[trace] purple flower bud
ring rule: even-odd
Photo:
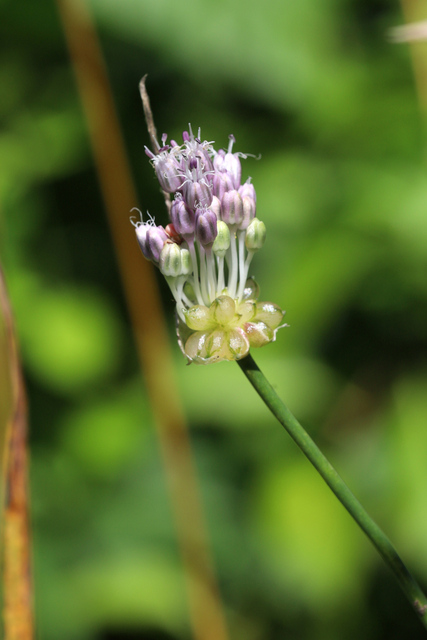
[[[155,157],[153,160],[155,171],[161,187],[165,191],[169,193],[173,193],[181,187],[183,180],[181,169],[174,156],[167,152],[163,152]]]
[[[252,198],[256,204],[256,194],[255,189],[252,183],[249,182],[245,182],[244,184],[240,186],[238,190],[242,197],[243,198],[247,196]]]
[[[234,136],[230,135],[230,142],[227,154],[225,154],[223,167],[227,173],[231,176],[235,190],[239,188],[241,179],[241,164],[238,153],[232,153],[232,147],[235,140]]]
[[[208,207],[212,201],[212,193],[208,184],[203,181],[199,182],[188,181],[184,183],[183,188],[184,198],[187,204],[191,209],[195,209],[197,205],[205,206]]]
[[[211,248],[212,245],[217,235],[217,218],[214,212],[209,209],[199,211],[196,220],[196,235],[197,239],[204,248]]]
[[[226,170],[232,179],[234,188],[237,189],[239,188],[241,179],[241,163],[238,154],[226,154],[224,165],[226,166]]]
[[[168,237],[164,229],[160,226],[156,227],[148,223],[138,224],[136,228],[137,239],[143,254],[146,259],[158,263],[161,250]]]
[[[229,225],[235,225],[239,226],[243,221],[244,214],[243,211],[243,201],[241,196],[237,190],[233,190],[225,193],[221,201],[221,219]]]
[[[234,189],[232,178],[225,172],[216,171],[213,176],[212,185],[212,191],[213,195],[218,197],[221,201],[224,194],[228,191]]]
[[[160,254],[166,241],[169,239],[163,227],[159,226],[150,226],[147,231],[146,238],[146,242],[147,250],[150,255],[150,259],[157,263],[159,262]]]
[[[145,223],[137,225],[135,229],[138,242],[142,252],[144,256],[147,260],[151,260],[151,256],[148,250],[147,243],[147,233],[150,226]]]
[[[255,218],[256,210],[256,205],[254,200],[250,196],[246,196],[242,198],[243,204],[243,218],[242,222],[237,227],[242,230],[247,228],[251,221]]]
[[[171,220],[177,232],[182,235],[193,235],[195,228],[195,215],[194,211],[188,208],[182,198],[177,198],[172,202],[170,214]]]
[[[241,178],[241,164],[238,153],[232,153],[232,149],[235,139],[233,135],[229,135],[230,141],[227,153],[223,150],[218,151],[214,158],[213,164],[216,172],[227,173],[231,180],[234,189],[239,189]]]

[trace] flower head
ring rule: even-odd
[[[228,150],[214,151],[213,142],[201,141],[200,128],[196,138],[190,126],[183,134],[183,143],[179,146],[174,140],[167,146],[165,133],[156,155],[146,149],[163,190],[175,196],[170,210],[171,222],[165,228],[155,225],[153,220],[135,223],[137,237],[144,256],[156,264],[165,277],[177,304],[177,328],[179,344],[188,361],[203,364],[227,360],[239,360],[247,355],[251,347],[260,347],[275,340],[278,329],[287,325],[281,324],[285,312],[272,302],[258,302],[259,289],[253,279],[248,278],[249,267],[254,254],[264,244],[266,233],[265,224],[256,217],[256,192],[250,180],[241,185],[241,158],[247,158],[244,154],[233,152],[234,136],[230,136]]]

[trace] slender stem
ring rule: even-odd
[[[217,297],[222,294],[222,292],[225,286],[224,281],[224,257],[217,257],[218,279],[218,281],[216,293],[216,297]]]
[[[199,246],[200,273],[200,281],[202,297],[205,305],[209,306],[210,302],[207,284],[207,279],[206,254],[202,246]]]
[[[231,231],[230,247],[229,251],[231,252],[231,265],[229,268],[228,293],[231,298],[235,298],[236,293],[236,289],[238,277],[238,259],[236,245],[236,241],[235,232]]]
[[[421,622],[427,630],[427,598],[400,558],[396,550],[387,537],[368,514],[312,439],[278,396],[250,355],[237,362],[241,369],[269,409],[287,431],[316,469],[340,501],[371,541],[386,563],[394,573],[401,587]]]
[[[198,261],[194,243],[194,237],[192,240],[188,239],[187,242],[192,262],[193,271],[194,275],[194,290],[197,300],[198,304],[205,304],[200,290],[199,278],[198,265]]]

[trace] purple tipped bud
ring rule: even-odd
[[[136,228],[136,234],[140,247],[145,258],[154,262],[158,263],[161,251],[168,237],[164,229],[160,226],[156,227],[146,223],[138,225]]]
[[[221,200],[224,194],[230,190],[234,189],[232,178],[226,172],[222,172],[216,171],[213,177],[212,184],[212,193],[216,196]]]
[[[183,180],[181,173],[181,169],[175,158],[168,153],[163,153],[155,157],[153,161],[156,174],[162,189],[169,193],[173,193],[181,187]]]
[[[227,173],[230,178],[234,189],[239,189],[241,178],[241,164],[238,153],[232,153],[232,149],[235,139],[233,135],[229,135],[230,141],[227,153],[223,150],[218,151],[214,158],[213,164],[216,172]]]
[[[255,189],[252,183],[248,182],[246,182],[241,186],[240,186],[238,190],[242,197],[243,198],[245,197],[249,197],[253,199],[256,204],[256,194]]]
[[[235,225],[239,226],[243,221],[244,214],[243,213],[243,201],[241,196],[237,190],[233,190],[225,193],[221,201],[221,219],[229,225]]]
[[[170,216],[173,224],[177,232],[181,235],[193,235],[195,228],[195,213],[187,207],[183,199],[179,198],[172,202]]]
[[[151,256],[150,259],[157,263],[159,262],[160,254],[166,241],[169,239],[163,227],[159,226],[150,226],[147,231],[146,240],[148,252]]]
[[[224,168],[232,180],[234,188],[237,189],[239,188],[241,179],[241,163],[238,154],[226,153],[224,160]]]
[[[218,232],[217,227],[217,218],[214,212],[209,209],[205,209],[197,214],[196,223],[196,238],[205,249],[210,248],[214,242]]]
[[[142,252],[144,256],[147,260],[151,260],[151,255],[148,250],[147,241],[147,233],[150,226],[147,224],[138,224],[135,229],[138,242]]]
[[[256,210],[256,205],[254,200],[248,196],[242,197],[243,205],[243,219],[238,228],[242,230],[247,228],[251,221],[255,218]]]
[[[212,193],[210,188],[207,183],[201,182],[194,182],[189,180],[183,185],[184,198],[187,204],[191,209],[195,209],[199,205],[208,207],[212,201]]]

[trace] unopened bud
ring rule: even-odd
[[[147,241],[147,234],[149,225],[145,224],[138,224],[135,229],[138,242],[142,252],[144,256],[147,260],[151,260],[151,256],[148,250]]]
[[[199,212],[196,219],[196,238],[205,249],[211,247],[217,235],[217,218],[214,212],[209,209]]]
[[[245,244],[249,251],[255,251],[260,249],[263,245],[265,241],[266,235],[266,228],[264,223],[258,219],[254,218],[248,227],[246,231]]]
[[[213,161],[214,169],[219,172],[225,172],[230,178],[234,189],[239,189],[241,178],[241,164],[238,153],[232,153],[232,150],[235,139],[233,135],[229,136],[230,141],[227,153],[223,150],[219,150],[215,156]]]
[[[226,153],[223,166],[232,179],[234,188],[237,189],[239,188],[241,179],[241,163],[239,157],[237,153]]]
[[[230,225],[240,225],[243,220],[243,201],[241,195],[234,189],[225,193],[221,201],[221,217],[223,221]]]
[[[256,209],[256,205],[254,200],[250,196],[246,196],[242,198],[243,204],[243,218],[241,222],[238,227],[241,230],[246,229],[250,223],[255,217]]]
[[[250,182],[245,182],[244,184],[240,186],[238,190],[242,197],[243,198],[247,196],[253,199],[256,204],[256,194],[255,189],[252,183]]]
[[[183,186],[184,198],[187,204],[191,209],[195,209],[199,205],[208,207],[212,200],[212,192],[208,184],[204,182],[191,181],[187,181]]]
[[[160,254],[166,241],[167,241],[168,237],[162,226],[153,226],[147,223],[139,225],[136,229],[136,233],[139,244],[144,256],[148,259],[158,263],[159,261]]]
[[[219,220],[217,223],[217,235],[213,244],[212,249],[216,256],[223,258],[225,255],[230,245],[230,232],[229,228],[225,222]]]
[[[171,220],[177,232],[181,235],[193,235],[195,228],[195,212],[189,209],[182,198],[178,198],[172,202],[170,213]]]
[[[232,190],[234,187],[232,179],[227,172],[222,172],[216,171],[213,177],[212,184],[212,192],[214,196],[217,196],[221,201],[224,194],[228,191]]]
[[[190,273],[191,269],[191,260],[189,252],[187,249],[181,249],[176,243],[167,242],[161,251],[159,265],[160,270],[165,276],[176,277]]]

